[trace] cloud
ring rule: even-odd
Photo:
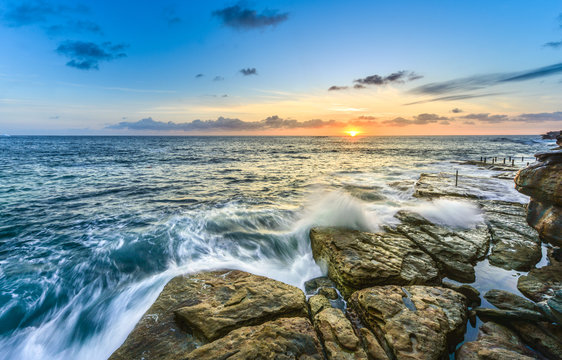
[[[424,125],[432,123],[436,123],[440,122],[441,124],[448,125],[450,119],[446,117],[440,116],[436,114],[424,113],[415,116],[411,119],[407,119],[402,117],[398,117],[393,119],[383,121],[382,124],[391,126],[395,126],[400,127],[412,125]]]
[[[103,34],[102,33],[101,27],[95,23],[88,21],[68,21],[64,24],[51,25],[45,28],[45,31],[50,35],[60,35],[70,33],[75,33],[79,34],[84,33]]]
[[[557,49],[562,47],[562,41],[559,41],[555,42],[548,42],[543,45],[545,47],[549,47]]]
[[[453,113],[462,113],[463,111],[462,109],[458,108],[454,108],[450,111]]]
[[[491,96],[500,95],[503,93],[488,93],[484,94],[464,94],[445,96],[434,98],[407,103],[403,104],[405,105],[409,105],[420,104],[429,102],[444,101],[452,101],[468,99],[475,98],[486,97]]]
[[[224,79],[224,77],[220,76],[218,76],[218,75],[214,77],[213,80],[214,81],[223,81]]]
[[[265,28],[269,26],[274,26],[287,20],[288,18],[288,13],[280,13],[276,10],[266,10],[259,14],[255,10],[244,8],[239,4],[233,6],[227,7],[220,10],[213,11],[212,15],[219,18],[223,25],[240,30],[247,30],[261,28]]]
[[[182,22],[182,19],[177,15],[176,8],[173,6],[169,6],[165,8],[164,8],[163,12],[164,18],[168,25],[173,25],[178,24]]]
[[[105,42],[99,45],[93,42],[73,41],[68,40],[62,43],[57,47],[56,52],[71,59],[65,64],[68,66],[83,70],[99,69],[99,63],[102,61],[109,61],[127,56],[123,51],[128,46],[124,44],[113,44],[110,42]]]
[[[51,4],[41,0],[35,1],[21,1],[16,5],[8,6],[4,13],[3,18],[5,24],[10,27],[19,27],[35,25],[41,25],[44,30],[48,35],[52,36],[71,33],[76,34],[88,33],[101,34],[102,32],[100,26],[90,21],[73,19],[74,16],[82,14],[88,13],[89,9],[83,5],[70,6],[57,4]]]
[[[399,71],[386,76],[375,75],[371,75],[364,78],[354,80],[355,83],[362,85],[383,85],[391,83],[404,83],[407,81],[412,81],[423,77],[413,72],[402,70],[404,71]]]
[[[135,122],[128,122],[124,121],[114,125],[107,126],[106,128],[120,130],[124,129],[133,130],[168,131],[211,131],[216,130],[239,131],[257,130],[280,129],[315,128],[338,125],[334,120],[327,120],[316,119],[305,121],[299,121],[291,119],[283,119],[276,115],[262,120],[253,122],[245,121],[235,118],[228,118],[220,117],[215,120],[195,120],[191,122],[181,123],[155,121],[151,117],[145,118]]]
[[[546,112],[540,113],[524,113],[519,115],[513,116],[502,114],[498,114],[492,115],[488,113],[470,114],[460,117],[462,119],[472,120],[476,120],[481,122],[495,124],[505,122],[521,122],[530,123],[547,122],[562,121],[562,111],[547,113]]]
[[[200,73],[196,75],[195,78],[200,78],[204,76],[204,74]]]
[[[468,125],[475,125],[475,122],[473,121],[464,121],[463,124]]]
[[[240,74],[241,72],[244,76],[257,75],[257,71],[256,68],[244,68],[240,70]]]
[[[348,88],[347,86],[334,86],[336,85],[332,86],[327,90],[330,91],[337,91],[349,89]]]
[[[367,87],[361,84],[356,84],[352,87],[355,89],[364,89]]]
[[[443,82],[437,82],[424,85],[412,89],[410,93],[429,95],[438,95],[463,91],[472,91],[482,89],[486,87],[497,85],[508,82],[524,81],[554,75],[562,73],[562,63],[559,63],[551,65],[519,72],[501,73],[479,75],[451,80]]]

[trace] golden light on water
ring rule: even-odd
[[[359,131],[355,130],[347,130],[349,131],[345,131],[345,133],[352,137],[354,137],[360,133]]]

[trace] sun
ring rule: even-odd
[[[345,131],[345,133],[352,137],[354,137],[360,133],[359,131],[355,130],[347,130],[349,131]]]

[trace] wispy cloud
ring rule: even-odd
[[[484,94],[464,94],[445,96],[428,99],[416,101],[414,102],[406,103],[403,105],[412,105],[426,103],[430,102],[445,101],[452,101],[463,100],[467,99],[494,96],[504,94],[502,93],[488,93]]]
[[[245,30],[270,27],[282,23],[288,19],[288,13],[279,13],[278,10],[265,10],[260,14],[255,10],[243,7],[239,4],[218,10],[212,12],[212,15],[219,18],[223,25],[236,29]]]
[[[344,90],[348,89],[348,86],[332,86],[327,90],[330,91],[335,91]]]
[[[505,122],[523,122],[528,123],[551,122],[555,122],[562,121],[562,112],[558,111],[559,112],[554,112],[546,113],[548,112],[538,113],[524,113],[519,115],[511,116],[504,114],[495,114],[493,115],[489,113],[468,114],[466,115],[459,118],[461,119],[472,120],[476,120],[484,123],[488,123],[495,124]]]
[[[562,41],[554,41],[552,42],[548,42],[543,45],[545,47],[549,47],[557,49],[562,47]]]
[[[444,125],[449,125],[450,118],[437,115],[438,114],[427,113],[423,113],[415,116],[411,119],[407,119],[402,117],[398,117],[393,119],[383,121],[382,124],[392,126],[396,126],[401,127],[411,125],[423,125],[436,123],[440,123]]]
[[[214,77],[213,80],[214,81],[223,81],[224,79],[224,77],[220,76],[218,76],[218,75]]]
[[[407,81],[411,81],[419,79],[424,77],[413,72],[409,71],[402,70],[391,74],[386,76],[376,75],[372,75],[362,78],[354,80],[355,83],[362,85],[383,85],[391,83],[404,83]]]
[[[257,75],[257,71],[256,68],[244,68],[240,70],[240,74],[241,72],[244,76]]]
[[[73,41],[67,41],[62,43],[57,47],[56,52],[71,59],[65,65],[83,70],[99,70],[99,63],[103,61],[109,61],[127,56],[123,51],[128,46],[125,44],[113,44],[110,42],[105,42],[99,45],[93,42]]]
[[[48,34],[52,36],[57,35],[65,35],[69,33],[78,34],[87,33],[102,34],[102,30],[100,26],[95,23],[90,21],[76,20],[69,20],[62,24],[57,24],[48,26],[44,29]]]
[[[454,108],[450,111],[453,113],[462,113],[463,111],[462,109],[458,108]]]
[[[411,90],[411,93],[426,95],[438,95],[450,93],[472,91],[479,90],[484,88],[509,82],[514,82],[523,81],[550,76],[562,73],[562,63],[559,63],[551,65],[519,72],[499,73],[472,76],[443,82],[435,82],[417,87]],[[430,101],[444,100],[442,99],[436,99]]]
[[[205,75],[201,73],[200,73],[196,75],[195,74],[195,78],[201,78]]]
[[[134,122],[128,122],[124,121],[114,125],[110,125],[105,128],[120,130],[126,129],[131,130],[164,131],[211,131],[215,130],[242,131],[278,129],[318,128],[328,126],[338,125],[334,120],[324,120],[316,119],[305,121],[299,121],[291,119],[283,119],[276,115],[259,121],[245,121],[235,118],[228,118],[220,117],[215,120],[195,120],[191,122],[180,123],[172,122],[165,122],[154,120],[150,117]]]
[[[52,4],[41,0],[33,1],[27,1],[25,0],[9,4],[4,11],[3,18],[6,25],[13,27],[18,27],[44,23],[57,17],[71,13],[83,13],[87,12],[87,8],[82,5],[72,6]]]

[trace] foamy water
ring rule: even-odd
[[[461,175],[476,175],[488,178],[495,173],[457,164],[459,160],[478,159],[482,156],[522,156],[532,162],[532,154],[546,149],[551,144],[534,137],[465,137],[349,138],[143,137],[134,138],[90,137],[9,137],[0,140],[0,359],[106,359],[123,341],[169,279],[177,275],[211,269],[234,268],[270,277],[302,288],[305,281],[324,274],[311,255],[308,231],[314,225],[341,226],[376,232],[382,225],[397,223],[394,214],[401,209],[413,210],[437,223],[460,228],[469,228],[482,221],[482,214],[471,202],[460,200],[420,200],[413,197],[413,184],[422,172],[459,171]],[[482,190],[482,197],[526,203],[527,198],[515,191],[511,181],[492,179],[489,188]]]

